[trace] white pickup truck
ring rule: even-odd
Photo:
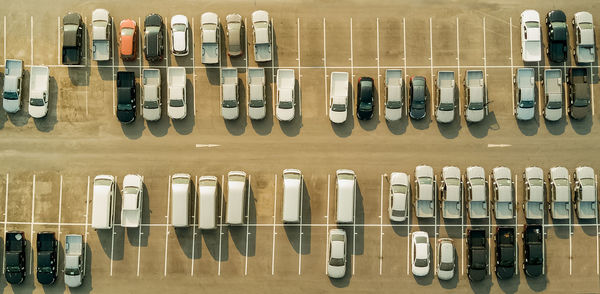
[[[79,287],[82,283],[84,275],[83,262],[83,239],[82,235],[74,234],[70,234],[66,236],[65,247],[65,260],[64,262],[65,266],[64,270],[65,276],[64,275],[65,284],[70,287]]]
[[[136,228],[140,226],[142,217],[143,189],[143,178],[139,175],[127,174],[123,180],[121,222],[121,226],[124,227]]]
[[[221,71],[221,92],[222,90],[221,113],[225,120],[236,120],[239,116],[238,76],[237,68],[223,68]]]
[[[549,121],[556,121],[561,119],[563,111],[562,107],[563,99],[563,92],[562,73],[561,69],[546,69],[544,72],[544,78],[542,81],[544,86],[545,98],[544,118]]]
[[[467,168],[466,176],[467,180],[467,195],[468,203],[467,205],[470,219],[480,219],[488,217],[488,197],[487,182],[485,178],[485,172],[483,168],[479,166],[472,166]]]
[[[92,42],[93,60],[100,61],[105,61],[110,60],[111,50],[111,39],[112,25],[111,18],[108,11],[104,9],[95,9],[92,14]]]
[[[259,120],[265,118],[266,112],[265,85],[265,73],[264,68],[248,68],[249,90],[249,115],[251,119],[255,120]]]
[[[40,118],[45,117],[48,111],[49,69],[47,66],[32,66],[30,74],[29,101],[28,111],[30,115],[35,118]]]
[[[437,196],[437,184],[434,178],[433,168],[430,166],[420,165],[415,168],[415,204],[416,216],[419,218],[430,218],[434,217],[435,208],[435,204],[434,200]]]
[[[463,184],[460,170],[458,167],[450,166],[445,166],[442,171],[442,181],[440,189],[440,197],[442,209],[442,214],[443,218],[452,219],[457,219],[461,217],[463,192]]]
[[[20,109],[21,94],[23,75],[23,61],[14,59],[7,59],[5,65],[4,83],[3,94],[3,106],[4,110],[8,113],[17,113]]]
[[[545,185],[543,170],[538,167],[527,167],[523,173],[524,189],[524,202],[523,207],[526,219],[533,220],[540,220],[544,217]]]
[[[349,74],[346,72],[331,72],[330,93],[330,103],[329,116],[330,120],[334,123],[343,123],[347,119],[348,103],[348,86]]]
[[[271,34],[270,30],[271,26],[270,20],[268,12],[261,10],[252,12],[252,22],[254,42],[254,53],[256,62],[267,62],[272,60],[272,53]]]
[[[220,55],[219,48],[220,33],[219,24],[219,19],[216,13],[211,12],[207,12],[201,15],[202,44],[202,54],[201,56],[203,64],[218,64]]]
[[[150,121],[155,121],[160,119],[161,115],[161,77],[159,69],[144,69],[142,74],[143,80],[143,116],[145,120]]]
[[[278,69],[277,74],[277,94],[276,117],[281,121],[290,121],[294,118],[295,112],[295,96],[294,92],[295,86],[295,75],[293,69]]]
[[[404,102],[404,86],[403,73],[401,69],[387,69],[385,81],[386,89],[385,114],[386,120],[391,121],[396,121],[402,118],[402,109]]]
[[[437,122],[444,123],[448,123],[452,122],[454,118],[455,100],[455,83],[454,72],[448,71],[438,71],[438,77],[436,82],[437,90],[437,101],[436,118]]]
[[[590,167],[577,167],[574,176],[575,181],[574,196],[574,207],[579,219],[594,219],[597,215],[597,187],[594,170]]]
[[[170,67],[167,69],[168,89],[168,109],[167,107],[168,116],[173,119],[182,119],[186,117],[186,73],[184,67]]]
[[[468,70],[466,73],[466,77],[464,81],[465,91],[466,89],[465,118],[468,123],[473,123],[482,121],[488,113],[487,91],[483,71],[479,70]]]
[[[504,219],[512,219],[514,216],[514,209],[513,200],[514,194],[512,176],[510,169],[506,167],[501,166],[494,168],[492,174],[492,178],[494,190],[494,202],[493,209],[497,220]]]

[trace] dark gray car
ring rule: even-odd
[[[567,81],[569,85],[569,106],[568,110],[570,115],[573,119],[583,119],[590,111],[590,86],[587,68],[571,68],[569,74]]]
[[[413,76],[410,81],[410,85],[409,92],[410,97],[409,114],[411,118],[416,119],[423,119],[426,115],[426,104],[427,100],[426,81],[425,77],[419,76]]]
[[[161,16],[157,14],[150,14],[145,18],[144,25],[145,28],[144,33],[144,50],[146,58],[149,62],[155,62],[159,61],[163,59],[164,51],[164,30],[163,21]]]

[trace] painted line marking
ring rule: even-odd
[[[323,58],[324,78],[324,85],[325,105],[325,116],[328,116],[329,102],[327,94],[327,86],[328,88],[327,79],[327,70],[326,49],[326,22],[324,17],[323,19],[323,51],[324,53]]]
[[[271,268],[272,266],[271,274],[274,275],[275,252],[276,234],[276,217],[277,197],[277,174],[275,174],[274,177],[274,197],[273,218],[273,229],[272,250],[272,261]]]
[[[32,215],[31,220],[31,224],[30,241],[34,240],[33,237],[34,232],[35,214],[35,201],[36,181],[36,176],[37,175],[33,174],[32,187],[32,206],[31,211]],[[30,262],[29,273],[30,274],[33,267],[33,259],[35,258],[30,258]],[[30,257],[33,257],[33,250],[34,246],[30,246]]]
[[[168,249],[168,237],[170,233],[169,232],[169,225],[165,226],[165,242],[164,263],[164,276],[166,277],[167,273],[167,269]],[[169,224],[170,209],[171,191],[171,184],[172,178],[170,174],[168,178],[167,207],[167,212],[165,217],[166,219],[166,223]]]
[[[249,216],[250,212],[249,206],[250,208],[250,200],[251,180],[251,175],[248,175],[248,180],[247,197],[247,201],[246,212],[247,210],[246,219],[246,235],[245,264],[245,268],[244,275],[247,275],[248,255],[248,248],[249,234],[250,236],[249,229],[250,220]]]
[[[114,250],[114,241],[115,229],[114,231],[115,225],[115,217],[116,213],[115,211],[116,201],[116,197],[112,197],[112,214],[111,218],[112,230],[111,239],[110,268],[110,276],[114,275],[113,274],[113,270]],[[115,177],[114,180],[115,186],[115,190],[117,190],[118,182],[118,177]]]
[[[459,119],[462,114],[462,102],[460,94],[460,91],[462,87],[459,86],[461,83],[460,59],[460,55],[459,42],[460,44],[459,37],[459,19],[457,16],[456,21],[456,31],[457,51],[457,59],[456,57],[457,63],[457,80],[456,84],[457,84],[459,94],[458,97],[458,102],[459,108],[458,106],[459,112]]]
[[[509,144],[487,144],[487,147],[490,148],[499,148],[510,147],[513,145]]]
[[[4,234],[6,234],[7,230],[8,208],[7,210],[8,204],[8,200],[9,192],[8,194],[9,182],[9,175],[7,172],[6,177],[5,196],[4,216]],[[6,259],[5,256],[6,252],[7,251],[3,250],[3,259],[2,257],[3,264],[2,269],[3,275],[5,272],[5,263]]]
[[[60,33],[61,27],[61,20],[60,16],[57,16],[57,64],[61,64],[61,51],[60,47],[61,41]],[[3,19],[6,20],[6,17]],[[6,33],[6,29],[4,30]],[[7,54],[5,53],[4,53],[5,55]],[[5,34],[4,37],[5,39]],[[6,26],[4,27],[6,28]]]
[[[192,91],[193,97],[192,101],[194,113],[195,114],[197,113],[196,108],[195,99],[196,101],[195,86],[196,75],[195,58],[195,42],[194,33],[192,33],[192,49],[193,53],[191,58],[192,62]],[[192,29],[194,29],[195,28],[194,23],[194,17],[192,17],[191,20],[192,25]],[[192,271],[192,276],[193,274],[193,269]],[[195,227],[194,225],[194,229],[195,231]]]
[[[510,57],[511,81],[511,94],[512,98],[511,100],[513,113],[515,113],[515,85],[514,81],[515,77],[514,70],[513,49],[512,34],[512,17],[510,17],[509,19],[509,23],[510,39],[509,37],[510,45]],[[487,70],[486,72],[486,79],[487,77]],[[486,81],[486,88],[487,86],[487,79]],[[485,29],[484,31],[484,37],[485,35]],[[486,52],[484,49],[484,53]]]
[[[377,82],[378,102],[378,115],[382,114],[381,113],[381,105],[380,84],[380,76],[381,78],[380,69],[380,55],[379,26],[379,18],[376,19],[377,31],[377,36],[376,34],[377,40],[377,59],[376,57],[377,65]]]
[[[380,239],[379,258],[379,275],[382,275],[382,271],[383,251],[383,187],[384,175],[381,175],[380,188],[380,217],[379,215],[380,223]]]
[[[222,233],[223,223],[223,208],[224,194],[223,190],[224,180],[224,175],[222,175],[221,182],[221,193],[220,210],[220,214],[219,218],[220,222],[219,229],[219,251],[218,270],[218,274],[220,277],[221,273],[221,269],[222,249],[222,239],[223,231]]]
[[[190,275],[192,276],[194,275],[194,271],[195,249],[195,240],[197,235],[196,231],[197,223],[197,209],[198,187],[197,182],[198,184],[198,176],[195,176],[194,187],[195,185],[194,193],[194,197],[193,206],[194,204],[193,223],[192,228],[193,228],[192,249],[191,267],[191,271]]]
[[[85,276],[86,269],[87,253],[87,240],[88,234],[89,206],[90,200],[89,202],[90,188],[90,176],[88,176],[87,179],[86,201],[85,227],[84,244],[83,268],[83,272]],[[62,175],[61,177],[61,185],[62,183]]]
[[[403,66],[404,70],[403,73],[405,77],[402,76],[403,81],[402,85],[404,86],[404,90],[405,96],[404,94],[405,100],[409,99],[408,98],[408,87],[406,87],[404,82],[406,79],[404,78],[408,78],[407,69],[406,45],[406,29],[405,18],[403,18],[403,60],[404,64]],[[403,101],[404,105],[405,115],[406,116],[408,116],[408,103],[404,103],[405,101]]]
[[[328,179],[327,188],[328,186],[327,193],[327,213],[325,217],[327,221],[326,226],[326,247],[324,247],[328,249],[326,251],[325,268],[325,274],[327,274],[327,267],[329,256],[329,217],[330,189],[330,174],[328,174]]]
[[[301,275],[302,261],[302,237],[303,233],[302,229],[303,221],[303,200],[304,198],[303,193],[304,181],[304,177],[302,174],[301,179],[301,188],[300,193],[301,191],[300,198],[300,218],[299,239],[299,252],[298,271],[298,275]]]
[[[433,51],[432,46],[433,48],[432,25],[432,19],[430,16],[429,21],[429,29],[430,49],[430,70],[431,78],[430,82],[433,86],[434,85],[434,81],[433,62]],[[435,95],[435,91],[431,91],[430,95],[431,97],[430,101],[431,105],[431,113],[434,113],[435,106],[434,101]]]
[[[302,97],[301,76],[302,78],[301,71],[302,66],[301,68],[300,40],[300,21],[298,17],[297,20],[297,37],[298,35],[297,43],[298,59],[297,57],[298,63],[298,93],[299,113],[301,117],[302,115]]]
[[[354,72],[353,51],[353,25],[352,16],[350,19],[350,45],[351,53],[350,59],[351,69],[351,95],[349,99],[352,101],[355,101],[354,98],[354,76],[355,78]],[[354,119],[354,107],[356,106],[356,102],[355,103],[351,108],[351,114]],[[354,262],[353,264],[353,274],[354,272]],[[353,259],[354,261],[354,257],[353,255]]]
[[[195,144],[195,147],[198,148],[206,148],[219,147],[222,145],[216,144]]]

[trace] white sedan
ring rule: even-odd
[[[171,22],[172,50],[174,56],[186,56],[189,51],[189,42],[188,33],[189,25],[187,17],[183,15],[176,15],[171,18]]]
[[[410,194],[410,187],[408,184],[409,182],[407,174],[398,172],[391,173],[390,182],[390,186],[389,197],[390,197],[388,210],[390,221],[400,222],[405,221],[407,216],[408,199]]]
[[[439,280],[448,280],[452,279],[454,275],[455,263],[455,250],[453,240],[448,238],[443,238],[438,240],[438,249],[439,257],[438,255],[437,273]]]
[[[430,257],[429,240],[428,233],[423,231],[417,231],[412,234],[412,244],[411,248],[412,262],[412,271],[413,275],[418,276],[424,276],[428,275],[429,271],[430,263]]]
[[[139,175],[128,174],[124,177],[123,181],[122,200],[121,223],[121,227],[130,227],[135,228],[140,226],[142,216],[141,211],[142,211],[143,191],[143,178]]]
[[[346,232],[341,229],[331,229],[329,233],[329,258],[327,266],[327,273],[330,278],[340,278],[344,277],[346,270]]]
[[[541,61],[541,37],[540,20],[539,13],[534,10],[526,10],[521,13],[521,48],[522,58],[524,62],[537,62]]]

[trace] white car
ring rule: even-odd
[[[514,214],[513,196],[514,194],[512,177],[510,168],[505,167],[494,167],[492,174],[492,178],[494,190],[494,203],[493,207],[495,214],[496,219],[512,219]]]
[[[276,113],[276,117],[281,121],[289,121],[293,120],[295,113],[295,96],[294,92],[295,88],[295,77],[293,69],[277,69],[277,94]]]
[[[544,178],[543,170],[538,167],[527,167],[523,175],[524,185],[524,202],[523,206],[526,219],[542,219],[544,216],[544,203],[545,199]]]
[[[260,120],[265,118],[266,114],[266,107],[265,84],[265,73],[264,68],[248,68],[248,84],[249,92],[248,113],[249,117],[254,120]]]
[[[330,278],[341,278],[345,276],[346,268],[346,241],[347,243],[346,232],[342,229],[331,229],[329,233],[329,259],[327,265],[327,273]]]
[[[574,177],[575,179],[574,197],[575,203],[574,207],[577,213],[578,218],[583,219],[594,219],[597,215],[597,190],[594,170],[590,167],[577,167]]]
[[[121,226],[135,228],[140,226],[142,216],[143,186],[143,178],[139,175],[127,174],[123,180],[122,201],[121,222]]]
[[[487,218],[488,214],[488,207],[487,202],[488,194],[486,177],[484,167],[476,166],[467,167],[466,174],[467,199],[468,201],[467,206],[470,219],[478,219]]]
[[[442,169],[442,183],[440,186],[440,197],[442,208],[442,215],[444,218],[455,219],[461,218],[462,214],[462,207],[463,185],[460,168],[453,166],[447,166]]]
[[[429,271],[430,263],[430,255],[429,240],[428,233],[423,231],[418,231],[413,233],[412,234],[412,244],[411,248],[412,264],[412,271],[413,275],[422,277],[428,275]]]
[[[236,68],[222,68],[221,73],[222,77],[221,82],[222,99],[221,104],[221,113],[222,117],[226,120],[236,120],[239,116],[239,105],[238,82],[238,74]]]
[[[575,13],[572,23],[574,27],[575,37],[575,47],[574,54],[578,63],[593,63],[595,60],[595,47],[594,32],[593,19],[592,15],[588,12],[583,11]]]
[[[161,75],[159,69],[144,69],[142,73],[142,78],[143,82],[142,86],[143,104],[143,111],[142,111],[144,119],[148,121],[156,121],[160,119],[161,115],[161,108],[162,104],[161,95]]]
[[[348,108],[348,86],[349,74],[346,72],[332,72],[331,75],[330,89],[329,116],[331,122],[339,124],[345,122],[347,118]]]
[[[407,213],[408,203],[410,195],[410,188],[408,176],[407,174],[398,172],[392,172],[390,179],[389,202],[388,210],[390,221],[400,222],[405,221],[407,217]]]
[[[186,103],[186,73],[184,67],[168,67],[167,71],[168,85],[168,93],[167,100],[168,104],[167,111],[169,117],[173,119],[185,119],[187,111]]]
[[[386,121],[396,121],[402,118],[402,109],[404,102],[404,86],[403,71],[400,69],[387,69],[385,82],[386,88],[385,115]]]
[[[418,218],[434,218],[435,206],[434,200],[437,192],[437,184],[434,178],[433,167],[425,165],[420,165],[415,168],[415,204],[415,213]]]
[[[554,167],[550,169],[549,177],[550,179],[550,210],[553,219],[570,219],[570,207],[571,197],[569,171],[564,167]]]
[[[219,64],[220,60],[220,31],[219,20],[218,15],[212,12],[206,12],[201,15],[201,31],[202,41],[201,46],[202,50],[201,54],[201,60],[203,64]]]
[[[455,248],[452,239],[448,238],[442,238],[438,240],[438,249],[437,270],[436,268],[438,278],[441,280],[450,280],[454,277],[455,267]]]
[[[49,68],[45,66],[31,66],[30,73],[29,103],[28,111],[31,117],[36,118],[40,118],[45,117],[48,111],[49,77]]]
[[[183,15],[176,15],[171,18],[171,22],[172,50],[174,56],[186,56],[189,51],[189,42],[188,33],[189,25],[187,17]]]
[[[526,10],[521,13],[521,48],[522,58],[524,62],[537,62],[541,61],[541,37],[540,20],[539,13],[534,10]]]

